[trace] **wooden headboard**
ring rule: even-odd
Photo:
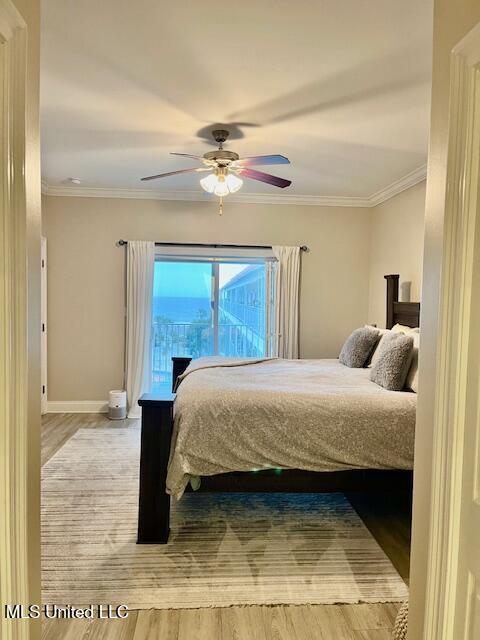
[[[420,302],[398,302],[399,286],[399,274],[384,275],[387,282],[386,311],[386,328],[390,329],[397,323],[412,327],[420,327]]]

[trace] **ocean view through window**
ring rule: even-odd
[[[152,313],[152,392],[164,390],[171,386],[171,356],[189,356],[195,358],[210,355],[242,357],[261,357],[270,354],[272,284],[271,261],[266,260],[172,259],[156,259],[154,273],[154,285]]]

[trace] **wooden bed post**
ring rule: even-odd
[[[141,444],[140,469],[139,502],[138,533],[137,544],[167,544],[169,535],[170,497],[166,492],[166,480],[173,426],[173,405],[175,396],[172,392],[161,395],[144,394],[139,400],[139,404],[142,408]]]
[[[142,410],[139,498],[138,532],[137,539],[137,544],[167,544],[169,535],[170,505],[170,497],[166,492],[166,481],[173,428],[173,408],[175,397],[174,393],[165,392],[160,394],[145,394],[138,400]],[[178,377],[184,372],[192,358],[182,357],[173,357],[173,375],[172,390]]]
[[[383,276],[387,282],[386,310],[386,328],[391,329],[394,325],[394,303],[398,301],[399,287],[399,274],[392,274]]]

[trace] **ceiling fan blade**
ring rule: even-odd
[[[277,187],[284,188],[290,186],[291,181],[269,174],[252,169],[244,168],[246,169],[240,168],[235,171],[238,175],[255,180],[267,183]]]
[[[147,181],[179,174],[194,172],[199,172],[208,171],[212,170],[208,167],[199,167],[195,168],[192,168],[179,170],[160,174],[150,176],[141,178],[141,181]]]
[[[264,156],[259,156],[242,158],[232,163],[232,166],[239,167],[245,167],[257,165],[271,165],[286,164],[290,164],[289,159],[282,155],[262,155]]]
[[[185,153],[170,152],[170,155],[173,155],[186,157],[202,161],[203,163],[204,159],[202,156],[200,156],[194,155]]]

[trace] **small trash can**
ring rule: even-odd
[[[127,402],[126,391],[120,390],[113,390],[109,392],[109,406],[108,417],[113,420],[124,420],[127,416]]]

